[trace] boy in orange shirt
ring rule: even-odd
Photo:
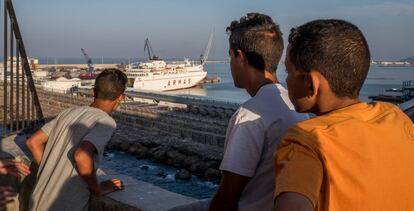
[[[412,121],[397,107],[391,104],[379,102],[365,103],[358,99],[359,93],[367,75],[370,64],[370,52],[366,41],[361,31],[353,24],[340,20],[315,20],[293,29],[290,34],[286,62],[288,76],[286,80],[288,86],[289,96],[297,111],[315,113],[316,117],[297,124],[288,130],[275,154],[275,210],[414,210],[414,127]]]

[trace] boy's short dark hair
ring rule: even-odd
[[[301,26],[292,29],[289,36],[290,50],[289,56],[290,60],[297,68],[308,72],[312,69],[319,71],[327,80],[333,92],[339,97],[349,97],[354,98],[358,97],[361,88],[367,76],[370,64],[370,51],[366,40],[361,31],[354,25],[346,21],[333,19],[317,20],[309,22]]]
[[[105,69],[98,75],[95,81],[95,84],[94,88],[95,92],[95,98],[97,98],[105,100],[114,100],[124,93],[125,89],[126,89],[127,77],[121,70],[117,69]]]
[[[278,25],[274,23],[272,19],[267,15],[256,13],[248,13],[247,16],[240,18],[240,21],[233,21],[226,30],[230,37],[229,36],[230,49],[237,53],[237,49],[244,52],[250,65],[260,70],[265,70],[273,72],[276,71],[279,62],[283,52],[283,38]]]

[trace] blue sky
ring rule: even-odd
[[[286,39],[290,28],[318,18],[341,18],[352,22],[361,28],[368,40],[374,60],[391,60],[414,56],[414,0],[387,1],[361,0],[324,0],[281,1],[269,0],[216,0],[200,1],[178,0],[153,0],[149,1],[131,0],[13,0],[27,50],[31,56],[42,57],[47,56],[70,57],[81,57],[80,47],[85,48],[91,57],[146,57],[143,49],[145,37],[149,37],[157,54],[165,58],[198,57],[207,41],[210,30],[214,27],[215,37],[210,57],[217,58],[226,58],[228,45],[225,29],[230,22],[252,11],[268,14],[279,24]]]

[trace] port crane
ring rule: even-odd
[[[88,68],[88,73],[91,74],[92,74],[94,70],[94,66],[91,59],[87,54],[85,50],[82,47],[81,50],[83,54],[83,55],[85,58]]]
[[[214,34],[214,28],[210,33],[209,37],[204,53],[200,55],[200,59],[201,65],[204,65],[205,64],[207,60],[212,46]]]
[[[144,48],[144,52],[147,51],[149,60],[159,60],[159,57],[155,55],[150,42],[148,38],[146,38]]]

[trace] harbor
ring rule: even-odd
[[[69,108],[94,105],[97,94],[94,86],[96,78],[106,69],[116,69],[117,77],[106,80],[105,84],[119,80],[118,87],[111,86],[107,92],[117,91],[115,97],[101,98],[112,110],[108,112],[101,108],[102,117],[91,125],[86,126],[77,122],[69,128],[77,135],[82,127],[96,128],[99,121],[108,117],[116,126],[98,132],[97,138],[108,141],[98,150],[97,146],[89,156],[101,164],[98,169],[94,162],[91,169],[96,170],[96,184],[115,178],[121,179],[120,190],[105,195],[99,190],[97,196],[91,194],[89,201],[89,210],[164,211],[212,198],[219,188],[224,173],[220,169],[225,151],[230,151],[228,137],[232,136],[233,125],[229,126],[234,114],[243,111],[240,107],[259,92],[252,93],[236,82],[234,74],[236,65],[252,67],[248,58],[237,64],[235,58],[244,58],[232,54],[228,46],[230,34],[221,21],[226,20],[226,25],[235,19],[228,11],[219,13],[219,9],[229,8],[238,10],[242,2],[219,2],[210,9],[204,5],[160,2],[156,4],[147,2],[107,3],[82,2],[89,7],[70,6],[74,2],[41,2],[33,3],[4,0],[4,43],[3,60],[0,64],[0,131],[2,138],[0,145],[0,159],[17,159],[29,166],[32,173],[25,177],[18,178],[8,175],[0,175],[0,185],[12,186],[18,194],[14,202],[8,204],[7,210],[28,210],[34,188],[43,169],[37,174],[39,165],[28,140],[37,130]],[[394,103],[414,121],[414,57],[407,57],[407,53],[396,55],[391,51],[387,56],[374,52],[372,56],[370,70],[360,91],[359,100],[366,102],[383,101]],[[89,132],[79,140],[72,148],[57,158],[73,158],[67,165],[74,170],[79,158],[76,154],[79,145],[94,133]],[[276,65],[276,80],[279,85],[287,88],[287,72],[283,57]],[[242,10],[272,10],[266,5],[252,4]],[[407,118],[403,129],[412,138],[411,124]],[[46,200],[53,201],[52,197],[68,190],[66,186],[59,193],[47,195]],[[275,111],[280,104],[273,105],[265,111]],[[283,105],[289,113],[286,93]],[[260,155],[269,152],[265,143]],[[245,52],[236,47],[240,52],[257,56],[255,52]],[[293,23],[279,25],[284,29]],[[263,163],[266,157],[260,157],[259,163]],[[48,16],[43,22],[40,14]],[[96,160],[97,155],[102,152],[103,156]],[[51,158],[48,154],[39,160]],[[110,135],[98,137],[109,131]],[[67,13],[63,20],[60,13]],[[273,14],[282,14],[275,9]],[[50,177],[45,183],[52,183]],[[272,206],[275,200],[269,198]],[[178,11],[174,16],[170,11]],[[249,126],[244,131],[251,132]],[[80,172],[77,168],[75,172],[79,176]],[[266,158],[273,159],[270,153]],[[257,121],[248,119],[247,123]],[[59,190],[55,184],[52,189]],[[215,33],[217,25],[220,31]],[[373,43],[378,49],[379,43]],[[126,3],[134,6],[125,7]],[[17,6],[14,12],[14,2]],[[246,158],[252,157],[242,154]]]

